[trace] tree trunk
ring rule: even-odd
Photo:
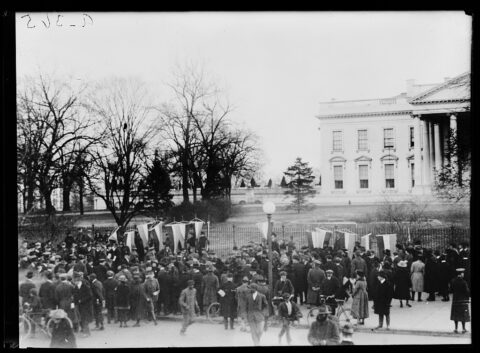
[[[78,182],[79,190],[79,210],[81,215],[85,214],[84,213],[84,206],[83,202],[84,190],[83,180],[81,180]]]
[[[183,199],[183,203],[189,203],[189,192],[188,187],[189,183],[188,178],[188,159],[186,147],[184,153],[183,151],[182,160],[182,181]]]
[[[65,186],[64,184],[63,191],[63,210],[64,212],[68,212],[71,211],[70,199],[71,187],[72,186]]]
[[[45,204],[45,209],[46,213],[50,215],[55,213],[56,210],[55,209],[52,202],[51,197],[52,190],[47,188],[48,189],[45,189],[41,190]]]
[[[27,188],[27,192],[26,209],[24,209],[24,212],[26,212],[30,210],[34,207],[34,203],[35,199],[34,194],[35,189],[34,185],[36,185],[32,182],[28,184]]]

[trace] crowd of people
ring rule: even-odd
[[[470,281],[470,257],[468,244],[450,244],[443,252],[422,247],[421,244],[398,244],[392,255],[388,249],[381,255],[356,244],[351,257],[346,249],[334,249],[328,246],[322,249],[312,249],[307,246],[298,247],[291,237],[289,242],[278,241],[276,235],[272,235],[273,296],[270,297],[268,282],[268,253],[266,243],[253,243],[234,249],[227,257],[221,258],[209,249],[209,243],[204,233],[197,239],[192,231],[176,253],[169,237],[165,234],[163,247],[151,240],[145,248],[137,240],[135,248],[129,248],[119,237],[118,242],[107,239],[110,235],[97,233],[93,235],[82,233],[75,236],[68,234],[57,246],[50,242],[23,243],[19,249],[19,268],[27,270],[26,278],[20,285],[20,304],[32,307],[39,311],[52,312],[61,317],[58,310],[63,310],[73,324],[73,330],[86,337],[90,335],[89,323],[95,322],[95,329],[104,330],[104,321],[126,328],[132,320],[139,327],[145,319],[157,324],[158,316],[182,314],[184,319],[179,333],[184,335],[196,314],[205,315],[211,303],[219,302],[225,329],[234,329],[235,319],[239,322],[241,331],[250,330],[255,345],[259,344],[269,316],[277,313],[282,323],[278,341],[285,335],[289,345],[291,341],[289,326],[302,315],[299,306],[319,306],[321,310],[308,335],[310,344],[338,344],[340,340],[339,332],[345,333],[346,344],[351,344],[351,327],[339,328],[334,319],[337,299],[352,300],[352,309],[356,314],[357,324],[362,325],[369,316],[369,302],[373,301],[374,313],[379,316],[378,330],[383,327],[384,317],[389,330],[392,299],[398,299],[400,307],[411,308],[415,299],[422,301],[422,293],[428,293],[428,301],[436,300],[439,295],[443,301],[449,301],[453,291],[452,315],[456,332],[460,321],[465,332],[465,322],[470,321],[468,309]],[[35,272],[44,280],[38,289],[32,279]],[[321,297],[327,297],[326,305],[322,305]]]

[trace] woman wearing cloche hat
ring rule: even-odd
[[[467,332],[465,325],[466,322],[470,322],[469,305],[470,292],[467,283],[464,279],[464,275],[465,269],[463,268],[456,268],[457,277],[452,280],[450,284],[451,289],[453,293],[451,312],[451,320],[455,322],[455,327],[454,332],[458,334],[458,322],[461,321],[462,325],[462,334]]]
[[[410,294],[411,282],[409,271],[407,265],[407,260],[402,260],[398,262],[397,266],[394,271],[393,275],[394,289],[394,298],[400,300],[400,307],[403,308],[403,300],[406,300],[406,306],[411,307],[409,301],[411,298]]]
[[[52,335],[50,344],[50,348],[77,348],[75,336],[73,330],[72,325],[68,318],[68,314],[62,309],[58,309],[50,311],[50,316],[53,320],[54,324],[53,323]]]

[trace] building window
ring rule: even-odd
[[[414,136],[414,127],[410,127],[410,132],[409,137],[410,135],[409,144],[410,148],[414,148],[415,143]]]
[[[342,138],[342,131],[333,131],[333,151],[337,152],[342,151],[342,147],[343,143]]]
[[[415,185],[415,175],[414,168],[415,164],[413,163],[411,163],[411,183],[412,189]]]
[[[368,174],[368,165],[359,165],[359,172],[360,188],[363,189],[368,189],[369,185]]]
[[[335,189],[343,189],[343,166],[334,166],[334,175]]]
[[[358,150],[360,151],[364,151],[368,149],[368,139],[367,130],[358,130]]]
[[[384,148],[395,148],[394,133],[394,132],[393,128],[387,128],[385,129],[384,130]]]
[[[394,166],[394,165],[395,164],[385,164],[385,176],[386,186],[384,186],[388,189],[393,188],[395,188]]]

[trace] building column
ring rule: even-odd
[[[421,123],[420,116],[414,116],[414,166],[415,188],[418,189],[423,185],[423,166],[421,146]]]
[[[425,186],[430,185],[431,180],[430,177],[430,162],[429,139],[429,125],[427,121],[423,120],[422,119],[423,135],[423,143],[422,148],[423,154],[422,152],[423,160],[423,185]]]
[[[429,146],[429,163],[430,169],[429,167],[430,178],[430,182],[433,183],[434,179],[435,158],[434,151],[434,127],[432,122],[428,122],[428,132],[429,140],[428,138]]]
[[[457,137],[457,117],[453,114],[451,114],[450,117],[450,132],[452,135],[449,134],[449,138],[452,136]],[[454,154],[452,154],[451,157],[451,163],[454,167],[457,163],[457,156]]]
[[[441,169],[442,165],[442,161],[443,159],[441,154],[440,135],[440,128],[438,123],[434,123],[434,136],[435,164],[435,168],[437,172]]]

